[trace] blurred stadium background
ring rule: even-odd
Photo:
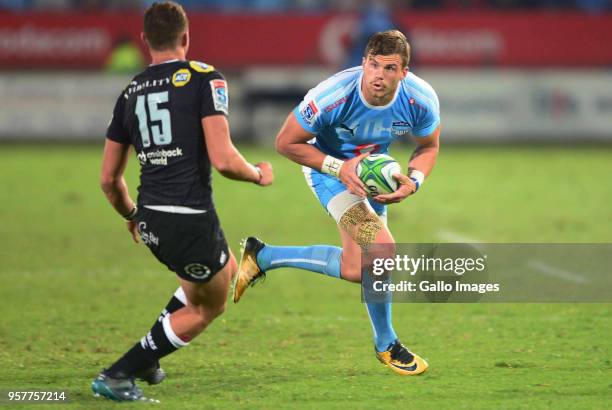
[[[406,0],[402,1],[312,0],[179,0],[188,11],[192,41],[189,58],[213,64],[229,78],[231,131],[248,160],[272,160],[277,182],[267,190],[214,177],[215,198],[228,241],[236,254],[239,239],[250,233],[283,244],[338,243],[336,229],[314,200],[296,165],[274,153],[271,142],[288,112],[310,88],[336,70],[359,63],[366,37],[372,32],[396,26],[405,32],[413,45],[412,70],[432,84],[440,98],[443,129],[441,159],[421,193],[390,212],[389,221],[399,242],[612,242],[612,46],[612,0]],[[83,0],[0,0],[0,301],[0,390],[32,388],[67,389],[75,402],[70,408],[101,408],[88,391],[91,378],[141,336],[176,285],[173,276],[156,262],[144,246],[132,247],[124,225],[104,200],[97,183],[104,133],[118,93],[147,62],[139,37],[145,1]],[[405,342],[431,362],[431,371],[424,377],[408,380],[388,374],[372,357],[370,328],[360,298],[359,287],[301,272],[280,271],[229,311],[186,350],[163,361],[170,378],[150,394],[161,399],[165,408],[354,408],[395,408],[415,405],[425,408],[607,408],[610,396],[612,304],[395,305],[394,322]],[[133,196],[137,182],[137,161],[131,161],[126,174]],[[410,157],[410,145],[391,152],[403,163]]]
[[[411,69],[434,85],[442,102],[444,142],[552,141],[612,141],[612,49],[607,41],[612,37],[612,1],[608,0],[408,0],[378,1],[358,0],[191,0],[182,2],[190,15],[192,40],[189,58],[209,62],[226,74],[230,83],[232,137],[269,145],[289,109],[314,85],[337,69],[358,64],[366,38],[372,32],[396,26],[408,35],[414,50]],[[132,75],[147,63],[139,37],[142,11],[149,1],[1,0],[0,7],[0,94],[0,140],[48,139],[101,141],[109,116],[109,108]]]

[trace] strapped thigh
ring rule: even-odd
[[[353,204],[344,210],[338,221],[339,226],[350,235],[362,249],[366,249],[369,245],[373,243],[377,235],[383,228],[384,224],[382,220],[374,211],[365,199]]]

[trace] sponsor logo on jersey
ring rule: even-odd
[[[155,245],[159,246],[159,237],[158,237],[153,233],[149,231],[148,232],[146,231],[147,227],[147,226],[146,222],[139,222],[138,226],[138,230],[141,238],[143,242],[147,245]]]
[[[196,61],[190,61],[189,64],[192,69],[198,72],[205,73],[211,72],[215,70],[215,69],[212,65],[208,65],[208,64]]]
[[[151,80],[147,80],[143,83],[139,83],[135,81],[132,81],[125,91],[124,98],[128,99],[131,94],[141,91],[150,87],[157,87],[167,85],[172,81],[170,77],[166,77],[164,78]]]
[[[337,127],[349,133],[350,133],[351,137],[354,137],[355,135],[355,131],[359,125],[360,124],[350,124],[353,125],[353,128],[351,128],[347,125],[345,124],[341,124]]]
[[[192,263],[185,266],[184,269],[187,274],[196,279],[201,280],[207,279],[212,273],[209,267],[205,265],[197,263]]]
[[[190,80],[191,76],[191,72],[187,69],[180,69],[174,73],[172,77],[172,82],[175,87],[181,87],[187,84]]]
[[[305,122],[309,125],[311,125],[319,111],[317,106],[314,100],[302,108],[300,112],[301,115]]]
[[[147,160],[146,152],[142,151],[137,154],[137,157],[141,165],[145,165]]]
[[[380,145],[378,144],[368,143],[370,144],[364,144],[356,146],[354,150],[354,154],[357,156],[365,153],[374,154],[379,153],[380,151]]]
[[[209,81],[210,83],[214,105],[215,110],[223,112],[227,115],[228,113],[228,101],[227,84],[225,80],[217,79]]]
[[[164,166],[168,165],[168,158],[180,157],[183,156],[182,149],[178,147],[170,150],[158,149],[154,151],[146,152],[142,151],[137,154],[137,156],[141,164],[144,165],[148,162],[153,165],[160,165]]]
[[[328,113],[332,111],[343,104],[348,100],[348,96],[345,96],[324,108],[324,110],[327,114]]]

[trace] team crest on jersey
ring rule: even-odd
[[[316,116],[319,111],[317,106],[314,100],[313,100],[300,111],[301,116],[308,125],[312,125],[313,122],[316,117]]]
[[[401,136],[407,134],[411,132],[411,125],[409,122],[401,121],[395,121],[392,123],[392,127],[391,131],[393,135],[397,136]]]
[[[190,80],[191,76],[191,72],[187,69],[180,69],[174,73],[172,77],[172,82],[175,87],[181,87],[187,84]]]
[[[228,113],[228,98],[227,85],[226,80],[217,79],[209,81],[210,83],[214,105],[215,110],[223,112],[227,115]]]
[[[190,61],[189,64],[191,68],[197,72],[206,73],[211,72],[215,70],[213,66],[208,64],[196,61]]]

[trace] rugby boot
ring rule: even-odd
[[[428,367],[428,363],[421,357],[411,352],[397,339],[393,344],[389,345],[388,350],[381,352],[375,350],[378,360],[389,367],[398,374],[405,375],[417,375],[426,371]]]
[[[265,245],[262,241],[255,237],[249,237],[241,242],[241,257],[238,272],[235,277],[233,289],[233,299],[234,303],[238,302],[248,287],[254,285],[261,280],[265,279],[266,274],[259,266],[257,263],[257,255],[261,249],[265,247]]]
[[[130,401],[138,401],[159,403],[159,401],[145,397],[142,391],[135,383],[133,377],[125,378],[111,378],[103,370],[91,384],[91,387],[95,397],[104,397],[104,398],[119,402]]]

